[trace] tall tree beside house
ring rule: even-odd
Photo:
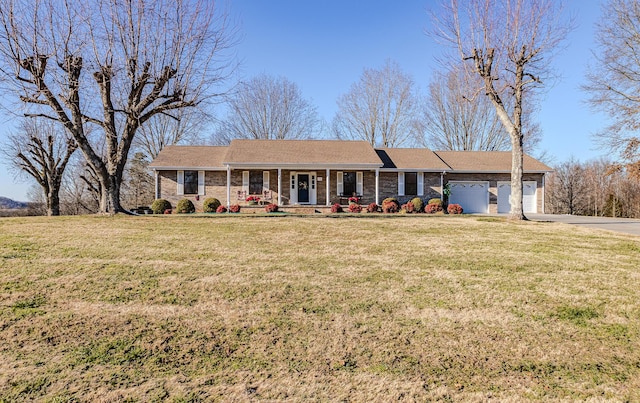
[[[620,155],[630,175],[640,178],[640,137],[637,132],[640,125],[640,64],[640,0],[609,0],[602,4],[602,17],[596,25],[596,40],[597,47],[593,53],[594,61],[587,76],[588,84],[583,87],[590,95],[589,102],[594,109],[606,113],[613,122],[596,136],[602,147]]]
[[[133,208],[144,206],[150,206],[154,199],[154,179],[147,168],[149,164],[145,154],[141,152],[136,152],[129,162],[127,167],[123,190],[123,204]]]
[[[475,90],[478,86],[478,75],[470,75],[468,70],[462,69],[454,69],[445,73],[437,71],[433,76],[427,94],[424,109],[424,135],[420,142],[423,146],[436,150],[467,151],[494,151],[509,150],[511,146],[509,134],[497,116],[495,108],[484,94],[479,93]],[[530,153],[535,149],[541,138],[539,125],[532,120],[533,113],[528,113],[523,116],[523,145],[525,152]],[[512,109],[506,104],[507,109]]]
[[[395,62],[387,60],[381,69],[365,69],[358,82],[354,83],[349,90],[337,100],[338,110],[332,122],[332,129],[335,136],[340,139],[353,140],[363,140],[369,142],[372,146],[395,147],[414,144],[420,135],[422,126],[418,120],[420,113],[420,101],[412,77],[401,70],[400,66]]]
[[[26,174],[36,180],[42,191],[46,207],[46,215],[51,216],[60,216],[60,191],[66,167],[77,148],[77,142],[65,131],[62,126],[52,121],[41,119],[26,119],[22,120],[17,131],[9,135],[6,147],[3,149],[3,153],[14,168]]]
[[[486,95],[496,110],[497,116],[509,134],[512,153],[510,218],[518,220],[526,219],[523,210],[523,148],[524,142],[523,115],[527,110],[526,103],[533,101],[547,79],[551,77],[550,59],[573,26],[572,21],[563,18],[560,2],[555,0],[442,0],[442,10],[435,17],[435,35],[452,45],[457,51],[455,66],[462,65],[480,78],[481,85],[476,90]]]
[[[6,84],[27,110],[27,116],[41,116],[60,123],[75,140],[85,159],[97,176],[100,188],[100,212],[125,212],[120,203],[120,189],[127,160],[133,141],[141,126],[158,114],[171,115],[181,109],[195,106],[212,96],[213,90],[229,73],[230,59],[224,55],[232,37],[224,13],[210,0],[80,0],[72,2],[44,0],[0,0],[0,71]],[[86,129],[90,125],[96,127],[101,136],[89,136]]]
[[[228,144],[230,140],[239,138],[244,139],[301,139],[318,137],[321,133],[322,123],[318,116],[316,108],[312,103],[304,98],[300,89],[296,84],[283,77],[274,77],[267,75],[259,75],[247,81],[240,83],[237,91],[229,95],[227,103],[229,111],[214,137],[214,142],[220,144]]]

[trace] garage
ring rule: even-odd
[[[458,204],[462,206],[464,213],[489,213],[489,182],[473,181],[449,181],[449,187],[450,191],[449,200],[449,204]]]
[[[537,213],[537,200],[536,195],[537,183],[534,181],[525,181],[523,184],[523,213]],[[498,200],[497,213],[510,213],[510,204],[509,200],[511,192],[510,182],[504,181],[506,182],[498,182],[497,190],[498,196]]]

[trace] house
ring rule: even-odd
[[[174,206],[183,197],[193,201],[197,210],[202,210],[202,202],[207,197],[216,197],[224,205],[245,204],[248,196],[253,195],[285,207],[303,206],[322,207],[337,203],[346,204],[348,197],[356,195],[362,204],[379,203],[387,197],[395,197],[404,202],[418,196],[423,199],[441,198],[444,188],[450,189],[449,202],[461,204],[465,212],[500,213],[509,211],[511,152],[485,152],[433,151],[423,148],[388,148],[374,149],[369,143],[362,141],[322,140],[248,140],[238,139],[231,142],[229,146],[166,146],[150,165],[155,174],[156,198],[168,199]],[[544,212],[544,177],[552,169],[525,154],[524,161],[524,212]]]

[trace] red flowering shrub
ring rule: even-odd
[[[343,211],[342,206],[338,203],[336,203],[331,206],[331,213],[342,213]]]
[[[239,213],[241,208],[239,204],[234,204],[229,207],[229,212],[232,213]]]
[[[354,203],[350,203],[348,208],[350,213],[359,213],[362,211],[362,207],[360,204]]]
[[[405,211],[403,212],[409,213],[413,213],[414,211],[414,206],[412,202],[410,201],[405,204],[402,205],[401,209]]]
[[[383,213],[397,213],[400,209],[400,205],[397,199],[393,198],[388,198],[382,201],[382,209]]]
[[[436,213],[444,211],[443,210],[443,208],[441,204],[428,204],[424,209],[425,213],[432,214]]]
[[[463,211],[462,207],[458,204],[449,204],[447,208],[447,212],[450,214],[462,214],[463,212]]]
[[[378,212],[379,208],[379,206],[375,203],[370,203],[367,207],[367,212],[369,213],[373,213]]]
[[[270,213],[278,212],[278,205],[273,203],[271,203],[265,206],[265,212]]]
[[[216,212],[217,213],[225,213],[227,212],[227,208],[225,206],[221,205],[217,207]]]
[[[164,214],[172,214],[172,209],[166,209],[165,211],[164,209]]]

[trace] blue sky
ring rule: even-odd
[[[438,68],[435,57],[442,55],[442,51],[431,37],[424,33],[430,29],[429,9],[437,5],[434,0],[333,0],[311,1],[287,0],[228,0],[232,18],[238,23],[240,38],[236,51],[242,65],[237,78],[249,78],[262,73],[285,77],[299,86],[304,96],[316,105],[322,118],[330,122],[337,109],[336,101],[360,76],[364,68],[380,68],[388,58],[397,62],[405,72],[410,73],[419,89],[425,93],[434,70]],[[579,89],[584,80],[586,68],[592,57],[594,23],[600,15],[600,0],[568,0],[565,4],[568,12],[574,14],[579,27],[568,36],[566,48],[553,62],[560,78],[544,95],[538,116],[543,132],[543,138],[540,148],[560,162],[573,157],[582,160],[596,158],[606,153],[595,148],[591,135],[608,124],[603,117],[592,112],[584,102],[586,95]],[[8,172],[5,165],[0,165],[0,195],[18,200],[27,200],[26,193],[32,182],[15,182],[14,175]],[[0,132],[0,137],[7,130],[8,124]]]

